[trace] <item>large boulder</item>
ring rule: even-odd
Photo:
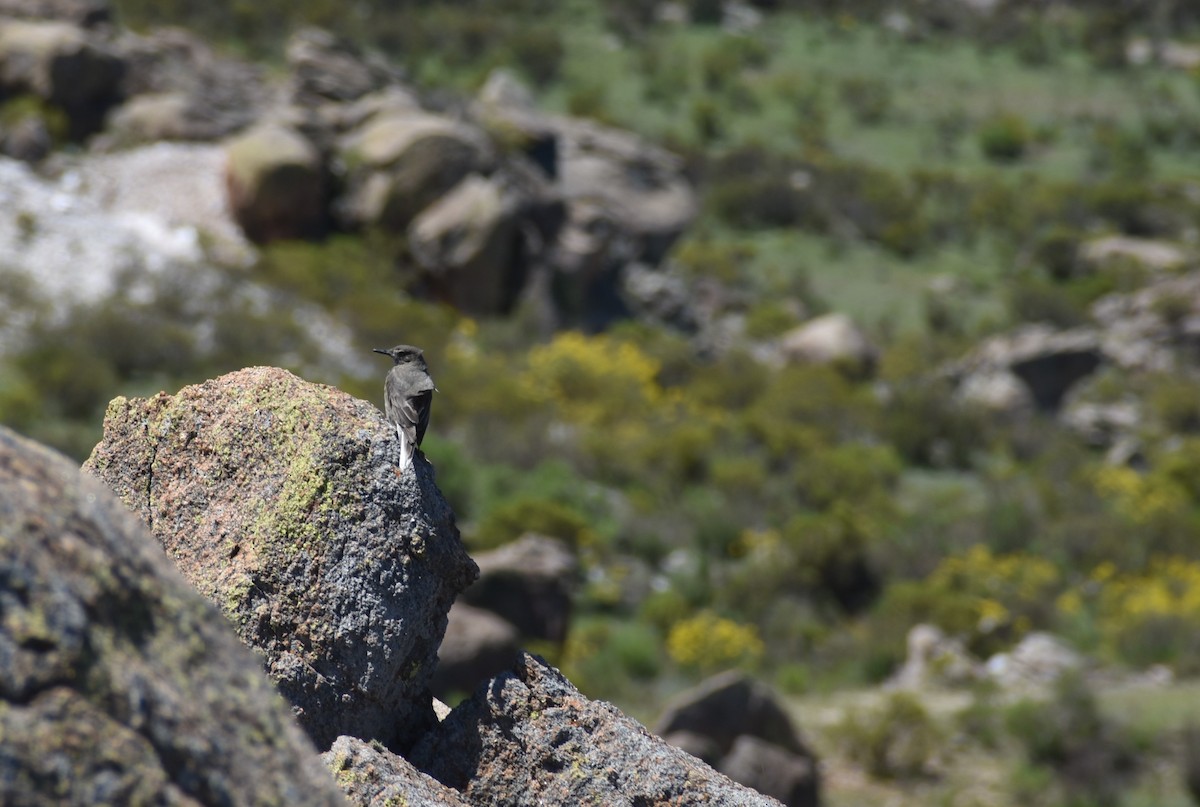
[[[1043,411],[1056,412],[1073,386],[1096,371],[1106,359],[1100,335],[1093,329],[1087,328],[1059,331],[1045,325],[1034,324],[1023,326],[1010,333],[991,338],[949,370],[960,385],[978,384],[971,379],[992,376],[998,373],[1008,373],[1025,384],[1034,405]]]
[[[404,758],[354,737],[342,736],[337,739],[331,749],[322,756],[351,804],[357,807],[387,807],[391,805],[404,805],[408,807],[468,807],[469,803],[456,791],[423,774]]]
[[[250,368],[168,395],[112,401],[105,417],[104,438],[85,465],[143,519],[192,584],[223,610],[243,639],[263,655],[266,668],[317,745],[324,750],[342,733],[375,740],[396,748],[406,747],[433,719],[427,691],[452,600],[478,573],[461,544],[452,513],[434,484],[432,467],[420,457],[408,472],[398,473],[394,431],[375,407],[330,387],[308,383],[279,368]]]
[[[801,739],[786,711],[768,687],[740,672],[731,671],[716,675],[680,695],[666,707],[655,726],[655,733],[667,738],[680,737],[691,747],[703,745],[707,754],[715,757],[714,766],[746,785],[783,800],[787,805],[815,805],[819,803],[819,771],[816,757]]]
[[[99,130],[108,110],[121,99],[125,62],[107,42],[70,23],[55,21],[28,21],[7,19],[0,21],[0,94],[31,94],[62,109],[67,117],[69,133],[73,138],[79,139]]]
[[[497,549],[476,555],[475,559],[480,569],[479,579],[462,594],[460,601],[498,614],[517,628],[523,637],[561,643],[566,639],[573,599],[573,592],[577,589],[580,570],[578,559],[572,550],[562,541],[544,536],[530,534]]]
[[[462,793],[469,802],[479,805],[503,804],[507,805],[584,804],[627,805],[669,804],[751,806],[778,803],[738,785],[690,755],[662,741],[609,704],[584,698],[562,675],[536,657],[524,654],[511,669],[478,689],[472,698],[462,703],[411,751],[408,758],[421,770]]]
[[[326,189],[324,161],[315,146],[299,133],[284,125],[267,122],[239,135],[228,144],[226,177],[232,213],[250,240],[260,243],[281,239],[312,238],[324,233]]]
[[[348,166],[345,197],[342,201],[343,215],[349,224],[376,226],[402,233],[415,216],[472,173],[485,172],[492,164],[490,145],[483,133],[469,124],[431,113],[401,108],[373,115],[342,140],[340,159]]]
[[[129,100],[114,111],[96,145],[105,148],[123,148],[129,145],[161,140],[214,141],[227,137],[258,120],[271,101],[271,90],[261,67],[217,53],[202,39],[182,29],[160,29],[143,36],[126,31],[115,42],[127,66],[123,87]]]
[[[0,803],[11,805],[74,804],[261,804],[336,805],[342,800],[312,746],[262,672],[255,656],[240,643],[221,614],[190,588],[142,525],[96,480],[80,473],[69,460],[0,427],[0,699]]]
[[[524,284],[523,267],[517,259],[518,229],[516,200],[494,181],[472,173],[419,214],[408,229],[408,242],[413,257],[429,276],[439,295],[464,312],[476,316],[508,312]]]

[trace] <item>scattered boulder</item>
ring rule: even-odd
[[[487,173],[492,164],[490,145],[483,133],[472,126],[443,116],[413,110],[396,110],[375,115],[343,139],[340,152],[341,159],[348,167],[345,196],[341,203],[349,224],[381,227],[400,232],[423,210],[472,173]]]
[[[1103,271],[1123,266],[1131,266],[1153,272],[1168,272],[1183,268],[1188,262],[1188,254],[1177,245],[1166,241],[1119,235],[1091,239],[1080,246],[1079,257],[1084,266],[1095,271]]]
[[[233,139],[227,146],[228,160],[226,178],[232,212],[248,238],[258,243],[280,239],[315,238],[324,231],[326,194],[325,171],[320,153],[306,138],[290,128],[274,123],[263,123]]]
[[[577,587],[580,571],[578,559],[565,543],[554,538],[530,534],[494,550],[475,556],[481,575],[460,597],[461,602],[496,613],[517,628],[522,637],[560,643],[566,640],[574,592]]]
[[[474,315],[505,313],[511,308],[524,284],[523,267],[516,259],[518,231],[515,200],[496,183],[477,174],[472,174],[464,179],[419,214],[408,229],[409,248],[415,260],[429,275],[440,296],[462,311]]]
[[[1035,632],[1027,635],[1009,652],[996,654],[986,661],[986,673],[1001,686],[1007,689],[1018,689],[1033,686],[1048,686],[1067,673],[1084,669],[1088,660],[1060,639],[1047,633]]]
[[[103,486],[64,458],[0,426],[0,647],[0,729],[5,753],[0,754],[0,802],[7,804],[269,804],[335,805],[342,801],[311,746],[262,672],[254,655],[239,643],[225,619],[186,584],[150,535]]]
[[[817,317],[796,327],[780,337],[779,348],[785,360],[790,362],[829,365],[839,367],[857,376],[867,376],[873,373],[879,352],[866,335],[847,314],[836,312]]]
[[[997,368],[973,372],[964,377],[955,391],[956,400],[969,406],[979,407],[994,414],[1016,419],[1032,413],[1035,409],[1033,397],[1029,388],[1023,381],[1007,368]]]
[[[581,202],[601,205],[607,214],[622,230],[631,234],[637,246],[632,259],[656,265],[698,214],[698,203],[694,190],[684,175],[683,159],[632,133],[604,126],[585,119],[553,118],[551,123],[559,138],[559,176],[564,197],[568,203]]]
[[[1100,336],[1096,330],[1089,328],[1058,331],[1044,324],[1023,325],[1011,333],[989,339],[969,356],[951,368],[950,373],[962,385],[966,379],[985,377],[1007,372],[1019,379],[1027,388],[1035,406],[1042,411],[1056,412],[1070,388],[1097,370],[1105,359]]]
[[[404,758],[355,737],[343,736],[337,739],[329,750],[323,754],[323,759],[342,788],[350,804],[359,807],[375,807],[385,805],[406,805],[410,807],[467,807],[470,803],[464,800],[458,792],[445,786],[418,770]]]
[[[67,117],[70,137],[78,140],[100,129],[105,115],[122,97],[122,81],[126,66],[120,55],[104,40],[71,23],[55,21],[0,20],[0,94],[28,93],[63,110]]]
[[[966,649],[960,640],[946,636],[940,628],[929,624],[919,624],[910,629],[907,638],[907,653],[905,663],[889,682],[892,686],[913,689],[950,686],[955,687],[967,685],[981,678],[980,665]]]
[[[793,754],[774,744],[753,736],[743,734],[736,739],[728,754],[720,762],[718,770],[735,781],[742,783],[767,796],[773,797],[789,807],[815,807],[819,804],[818,773],[814,758]]]
[[[379,60],[368,60],[350,43],[323,29],[309,27],[294,33],[287,43],[286,56],[292,87],[291,94],[294,102],[303,105],[310,105],[326,101],[344,102],[356,100],[383,87],[399,78],[395,70]]]
[[[133,144],[157,141],[161,135],[174,140],[212,142],[229,136],[259,120],[271,100],[271,90],[261,67],[216,53],[199,37],[181,29],[161,29],[144,36],[124,31],[116,43],[128,67],[122,88],[129,100],[110,117],[107,130],[93,144],[99,149],[125,148]]]
[[[539,805],[597,803],[611,805],[665,804],[765,805],[778,803],[735,783],[688,754],[669,745],[607,703],[586,699],[558,672],[539,659],[524,653],[512,668],[475,692],[415,746],[408,757],[419,769],[460,792],[473,804]]]
[[[45,119],[39,115],[29,115],[20,119],[5,131],[0,131],[0,153],[28,163],[40,162],[50,154],[53,144],[53,138]]]
[[[432,692],[440,696],[447,697],[455,693],[468,693],[474,691],[480,684],[508,668],[520,652],[520,634],[516,627],[501,617],[486,610],[456,602],[449,611],[447,628],[438,652],[438,665],[431,683]]]
[[[433,720],[427,691],[452,600],[478,573],[459,540],[452,513],[434,484],[431,466],[419,456],[411,471],[396,473],[394,432],[375,407],[330,387],[308,383],[281,369],[250,368],[168,395],[112,401],[105,418],[104,437],[85,465],[142,518],[191,582],[226,614],[245,642],[262,653],[266,668],[319,748],[326,749],[344,733],[403,749]]]
[[[732,671],[716,675],[678,696],[664,711],[656,723],[655,733],[664,737],[683,737],[692,746],[716,755],[714,766],[732,777],[737,774],[741,783],[793,805],[816,805],[819,801],[819,771],[815,755],[803,743],[786,712],[769,688],[741,672]],[[700,746],[694,737],[708,738],[712,746]],[[772,763],[766,767],[755,760],[768,760]],[[744,737],[754,738],[752,742],[743,742]]]

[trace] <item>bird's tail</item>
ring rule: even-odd
[[[398,428],[397,430],[399,438],[400,452],[399,471],[404,472],[411,466],[416,449],[415,445],[410,441],[402,429]]]

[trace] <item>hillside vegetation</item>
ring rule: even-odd
[[[424,346],[440,391],[425,448],[471,548],[494,548],[532,531],[564,540],[581,554],[586,578],[566,644],[539,648],[586,693],[648,718],[666,695],[710,672],[741,665],[796,697],[878,685],[900,668],[910,627],[932,622],[982,660],[1044,630],[1115,670],[1166,665],[1179,678],[1200,673],[1200,367],[1195,350],[1200,312],[1200,68],[1153,57],[1165,31],[1179,47],[1200,37],[1200,13],[1188,3],[1001,3],[991,17],[957,3],[775,2],[733,9],[703,0],[669,4],[518,1],[442,3],[181,3],[117,2],[126,26],[187,25],[222,47],[272,64],[291,28],[317,23],[385,54],[423,91],[448,100],[474,94],[496,67],[515,71],[547,110],[598,119],[640,133],[681,155],[703,201],[698,220],[670,250],[661,271],[703,307],[704,320],[687,328],[646,311],[597,332],[547,331],[535,312],[518,305],[510,317],[469,317],[424,297],[387,233],[340,233],[320,241],[269,244],[252,270],[256,279],[333,312],[365,350],[402,341]],[[882,781],[903,780],[923,794],[940,778],[953,799],[978,786],[949,775],[955,754],[986,772],[996,759],[1019,773],[968,804],[1130,804],[1183,798],[1180,784],[1123,792],[1143,758],[1166,758],[1177,749],[1179,720],[1120,730],[1082,681],[1061,681],[1054,714],[973,692],[953,719],[895,699],[830,728],[821,749]],[[0,418],[83,458],[96,439],[107,398],[172,387],[253,362],[287,363],[293,323],[266,310],[230,315],[203,367],[189,363],[172,312],[97,308],[43,326],[32,343],[0,364]],[[1052,403],[1006,403],[964,391],[985,343],[1031,323],[1100,340],[1102,358]],[[848,314],[873,346],[867,361],[798,362],[783,346],[794,328],[830,311]],[[378,402],[385,366],[374,375],[350,370],[319,379]],[[916,761],[888,758],[889,727],[903,734]],[[1149,358],[1112,359],[1135,341]]]

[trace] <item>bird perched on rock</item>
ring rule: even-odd
[[[390,349],[373,349],[373,351],[391,357],[395,363],[385,379],[385,417],[395,426],[401,447],[399,468],[401,472],[408,468],[421,444],[429,422],[432,397],[436,387],[429,373],[422,349],[407,345],[399,345]]]

